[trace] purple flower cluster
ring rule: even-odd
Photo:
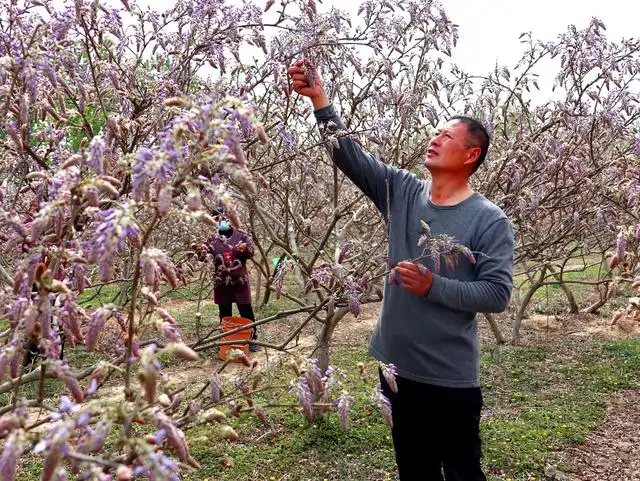
[[[23,451],[23,444],[20,431],[14,430],[7,437],[4,443],[2,453],[0,456],[0,477],[4,481],[15,481],[16,477],[16,468]]]
[[[222,381],[220,377],[214,373],[209,380],[210,392],[212,400],[215,404],[219,403],[221,399],[223,394],[222,389]]]
[[[352,277],[347,277],[344,282],[343,286],[344,294],[347,299],[348,306],[350,313],[356,317],[360,314],[361,310],[361,299],[364,289],[361,283],[355,282]]]
[[[95,309],[91,316],[88,326],[85,344],[87,352],[92,352],[95,348],[99,335],[107,321],[114,314],[115,306],[107,305]]]
[[[145,283],[152,286],[158,286],[160,279],[162,274],[174,289],[178,284],[178,280],[176,270],[170,257],[162,250],[155,248],[145,248],[141,254],[140,259],[140,265],[144,278]]]
[[[95,227],[95,235],[94,239],[84,244],[89,262],[98,264],[100,279],[106,282],[112,279],[116,259],[116,254],[124,248],[126,240],[135,237],[139,235],[140,230],[134,217],[130,213],[131,208],[127,203],[121,208],[110,208],[99,212],[99,219],[94,223]]]
[[[313,269],[306,283],[306,290],[309,291],[313,288],[316,288],[320,285],[329,286],[334,277],[334,273],[330,265],[324,265]]]
[[[349,426],[349,420],[350,408],[352,397],[344,390],[336,402],[337,406],[336,408],[340,418],[340,422],[341,426],[344,430],[347,430]]]
[[[451,271],[455,270],[455,266],[459,260],[459,255],[462,254],[471,264],[475,264],[476,260],[473,254],[469,248],[458,243],[456,239],[450,236],[443,234],[436,234],[432,233],[428,225],[423,222],[422,225],[424,232],[420,237],[418,242],[418,246],[423,248],[423,255],[427,256],[433,260],[435,272],[439,272],[440,268],[441,258],[444,258],[448,269]]]
[[[374,402],[378,407],[383,418],[389,427],[391,428],[393,427],[392,412],[392,406],[390,401],[383,393],[380,384],[377,384],[376,389],[374,395]]]
[[[381,366],[381,370],[385,380],[389,386],[392,392],[397,393],[398,389],[396,378],[397,373],[396,368],[394,364],[384,364],[384,362]]]
[[[313,394],[310,387],[309,382],[306,376],[301,376],[295,386],[295,391],[296,397],[298,404],[302,407],[304,415],[308,422],[312,422],[313,418]]]

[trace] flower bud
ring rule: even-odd
[[[233,441],[237,441],[239,440],[239,436],[235,430],[230,426],[226,425],[220,427],[220,434],[223,439],[225,439]]]

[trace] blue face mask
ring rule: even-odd
[[[223,219],[225,220],[221,220],[218,224],[218,230],[221,231],[227,231],[231,229],[231,225],[229,221],[230,220]]]

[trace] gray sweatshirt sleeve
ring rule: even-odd
[[[376,159],[364,150],[358,142],[349,136],[338,134],[338,147],[334,146],[332,154],[333,160],[337,166],[376,206],[383,215],[387,219],[387,180],[389,184],[389,192],[393,198],[394,183],[396,186],[402,174],[401,170],[386,164]],[[342,130],[347,129],[332,104],[314,112],[322,133],[326,129],[331,130],[330,123],[336,124],[334,128]]]
[[[433,286],[425,298],[453,309],[478,313],[496,313],[503,312],[509,305],[513,283],[514,238],[512,227],[508,219],[503,217],[491,223],[479,237],[475,250],[479,252],[477,256],[476,277],[475,281],[463,281],[443,277],[433,273]]]

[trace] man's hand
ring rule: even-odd
[[[329,101],[323,87],[322,81],[315,67],[307,60],[297,60],[287,71],[292,81],[292,86],[294,91],[303,96],[309,97],[313,104],[315,110],[329,106]]]
[[[409,292],[418,295],[423,296],[427,295],[431,288],[433,279],[432,273],[425,267],[421,264],[417,264],[403,261],[399,263],[395,269],[395,271],[401,286]]]

